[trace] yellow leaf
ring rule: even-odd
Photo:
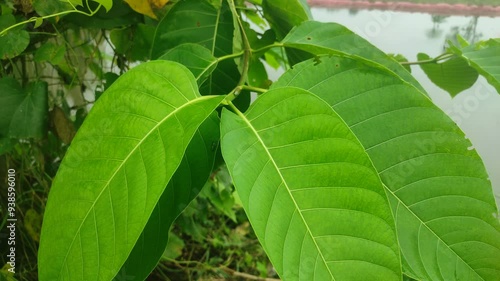
[[[151,0],[149,1],[156,9],[160,9],[164,7],[169,0]]]
[[[169,0],[124,0],[131,8],[137,12],[155,19],[157,19],[157,17],[154,12],[153,9],[160,9],[164,7],[165,5]]]

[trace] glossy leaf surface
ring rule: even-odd
[[[323,101],[309,92],[295,88],[281,88],[264,93],[250,108],[247,114],[236,115],[225,109],[222,114],[221,127],[222,152],[234,183],[253,228],[282,280],[364,280],[369,275],[371,280],[401,280],[400,260],[393,219],[385,193],[377,173],[360,143],[339,116]]]
[[[219,104],[224,97],[214,96],[200,97],[195,79],[188,69],[174,62],[155,61],[142,64],[123,75],[100,97],[76,135],[60,167],[51,189],[43,223],[39,258],[39,280],[110,280],[117,274],[135,245],[166,186],[181,163],[186,149],[197,130]]]
[[[369,155],[383,182],[394,214],[406,274],[420,280],[498,280],[500,267],[500,227],[490,181],[480,157],[455,123],[418,90],[385,69],[368,66],[361,62],[346,58],[332,57],[322,57],[317,61],[304,62],[286,73],[274,84],[273,88],[294,86],[311,91],[329,103],[353,131]]]

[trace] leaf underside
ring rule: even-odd
[[[226,110],[222,112],[221,129],[222,153],[251,224],[282,280],[365,280],[366,274],[373,280],[399,280],[401,275],[399,254],[392,216],[381,182],[366,153],[350,130],[325,102],[308,92],[297,88],[285,88],[266,92],[250,108],[247,114],[238,116]]]
[[[273,88],[294,86],[305,89],[324,99],[346,122],[359,139],[373,162],[385,186],[394,215],[406,274],[420,280],[500,280],[500,227],[497,216],[497,211],[490,182],[481,159],[455,123],[415,88],[384,69],[373,68],[351,59],[338,57],[321,57],[319,61],[309,61],[298,65],[286,73],[274,84]]]
[[[432,82],[449,93],[453,97],[465,90],[473,86],[478,77],[478,72],[468,65],[467,61],[460,57],[455,57],[441,63],[435,63],[421,64],[420,66],[424,72]],[[417,56],[419,61],[428,60],[431,58],[426,54],[420,52]]]
[[[187,148],[185,154],[179,167],[163,192],[144,229],[127,260],[114,280],[119,281],[121,276],[127,276],[132,277],[136,280],[145,280],[158,263],[162,256],[170,238],[169,233],[171,225],[193,199],[197,196],[208,179],[213,167],[216,152],[213,146],[218,143],[220,136],[219,128],[220,126],[220,121],[215,112],[202,124],[201,124]]]
[[[60,167],[52,186],[45,214],[41,237],[39,260],[39,280],[110,280],[118,273],[137,241],[166,186],[181,163],[185,150],[199,127],[220,103],[223,97],[201,97],[197,91],[196,81],[188,69],[174,62],[156,61],[142,64],[123,75],[98,100],[74,139]]]

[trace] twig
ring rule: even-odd
[[[236,271],[232,269],[225,267],[221,267],[222,270],[228,274],[235,277],[240,277],[244,278],[248,280],[267,281],[280,281],[280,279],[270,278],[264,278],[246,273]]]

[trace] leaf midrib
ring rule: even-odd
[[[247,119],[245,115],[238,110],[237,113],[243,120],[252,131],[256,137],[263,147],[270,160],[280,177],[280,178],[284,185],[298,213],[306,228],[307,233],[309,234],[319,254],[333,281],[335,281],[335,278],[328,265],[325,258],[310,229],[308,224],[305,219],[296,201],[291,192],[289,187],[280,170],[278,166],[264,142],[249,120]]]
[[[158,129],[158,127],[164,123],[168,119],[172,116],[179,112],[186,107],[202,100],[213,98],[213,96],[202,96],[195,99],[191,100],[175,109],[161,120],[157,122],[157,124],[151,128],[151,129],[137,144],[123,160],[121,164],[117,167],[115,171],[99,193],[87,212],[81,221],[81,223],[77,230],[73,239],[69,247],[68,248],[67,253],[62,263],[61,268],[57,277],[57,280],[59,280],[63,269],[76,238],[80,233],[82,227],[92,210],[94,210],[95,205],[116,175],[122,168],[127,161],[131,156],[151,134]]]

